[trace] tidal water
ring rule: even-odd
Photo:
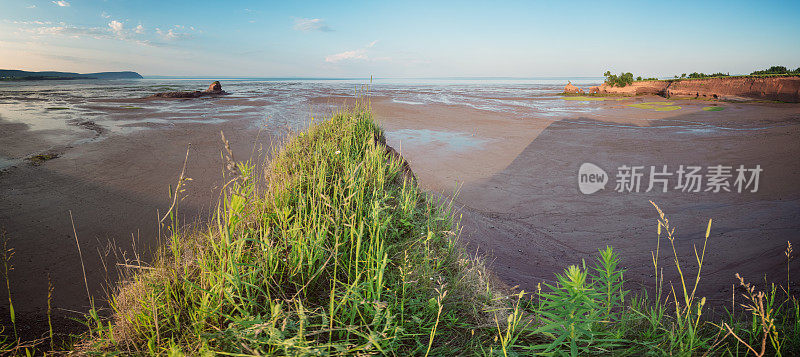
[[[2,141],[3,146],[12,146],[25,138],[25,133],[35,134],[42,143],[33,151],[41,151],[49,146],[74,146],[116,135],[127,135],[144,130],[157,130],[184,123],[215,124],[231,121],[244,121],[256,127],[286,128],[294,131],[315,118],[323,117],[341,105],[341,99],[361,95],[386,98],[394,102],[407,105],[443,104],[509,114],[522,119],[531,119],[589,112],[599,108],[591,103],[560,100],[559,94],[568,80],[577,85],[598,85],[603,78],[459,79],[239,79],[220,80],[228,96],[185,100],[145,98],[157,92],[204,90],[213,79],[172,79],[111,80],[80,80],[0,82],[0,134],[21,139]],[[36,152],[25,152],[0,148],[0,170]]]

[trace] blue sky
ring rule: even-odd
[[[694,71],[744,73],[774,65],[800,68],[800,1],[773,2],[712,1],[706,2],[521,1],[393,2],[254,1],[2,0],[0,4],[0,68],[83,72],[133,70],[145,75],[288,77],[425,77],[480,76],[534,77],[547,76],[599,76],[607,70],[626,71],[645,76],[667,76]]]

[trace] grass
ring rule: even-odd
[[[789,77],[796,77],[800,76],[800,74],[751,74],[747,75],[734,75],[716,76],[712,76],[693,78],[677,78],[659,79],[656,80],[660,81],[675,81],[673,82],[682,81],[689,81],[710,79],[719,78],[766,78]]]
[[[175,219],[184,183],[190,179],[182,174],[172,194],[174,205],[163,217],[166,241],[150,265],[137,260],[126,262],[121,281],[112,291],[110,319],[93,308],[86,317],[90,331],[73,347],[76,352],[125,355],[410,355],[431,356],[454,355],[683,355],[800,355],[800,306],[789,290],[789,264],[794,263],[790,244],[782,258],[787,265],[786,288],[772,283],[759,287],[738,279],[744,293],[730,311],[712,315],[705,298],[698,295],[712,222],[708,222],[702,247],[682,255],[676,248],[677,231],[664,212],[654,204],[659,221],[652,256],[654,283],[650,290],[636,293],[628,289],[622,262],[611,246],[599,250],[596,257],[568,267],[552,281],[531,292],[512,290],[495,281],[479,259],[470,258],[457,240],[459,230],[450,203],[421,192],[404,160],[386,145],[368,107],[361,106],[338,113],[290,139],[268,164],[235,161],[224,137],[227,183],[212,224],[199,228],[184,228]],[[664,269],[675,269],[679,277],[675,282],[664,281]],[[20,353],[19,342],[3,347]]]
[[[718,106],[705,106],[707,107],[703,107],[702,110],[707,111],[720,111],[724,110],[724,107]]]
[[[592,95],[566,95],[560,98],[564,100],[579,101],[599,101],[614,100],[616,101],[628,99],[626,98],[607,96],[601,96],[594,94]]]
[[[650,109],[656,111],[669,111],[678,110],[682,108],[679,106],[674,105],[673,106],[674,102],[645,102],[643,103],[629,104],[626,106],[642,109]]]
[[[48,161],[59,157],[59,154],[55,153],[43,153],[45,154],[40,154],[36,155],[26,158],[29,162],[31,164],[35,166],[38,166],[42,164],[46,161]]]
[[[230,163],[228,187],[213,224],[201,230],[185,231],[172,224],[168,244],[153,264],[130,276],[118,289],[111,302],[115,317],[110,323],[96,322],[88,349],[103,351],[120,350],[132,353],[164,354],[179,350],[192,355],[223,351],[236,354],[355,354],[392,353],[406,355],[447,355],[456,353],[474,338],[469,332],[476,326],[488,325],[495,295],[481,264],[468,259],[455,240],[456,232],[448,205],[420,192],[400,157],[387,152],[381,130],[374,124],[370,110],[359,109],[340,113],[292,139],[274,157],[266,170],[259,172],[252,163]]]

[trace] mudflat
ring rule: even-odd
[[[260,149],[266,154],[274,137],[249,127],[245,122],[232,121],[224,124],[182,124],[163,130],[149,130],[127,135],[112,136],[104,140],[85,144],[64,150],[59,157],[36,166],[24,162],[0,174],[0,221],[10,248],[14,248],[13,270],[9,276],[19,328],[26,336],[37,337],[48,330],[46,317],[48,277],[53,287],[52,303],[55,327],[60,332],[82,330],[82,325],[69,319],[79,317],[90,308],[85,286],[81,258],[85,267],[88,286],[97,306],[105,306],[106,290],[118,277],[118,264],[138,258],[147,263],[158,244],[159,214],[164,215],[171,206],[170,189],[175,187],[188,151],[185,175],[193,179],[187,184],[176,209],[180,222],[188,224],[207,220],[216,206],[223,180],[222,144],[219,131],[224,130],[237,158],[246,159]],[[80,255],[73,231],[73,221],[80,245]],[[5,308],[3,318],[8,319]]]
[[[693,245],[701,252],[709,218],[713,221],[698,292],[712,301],[729,300],[737,271],[748,280],[786,282],[786,261],[783,253],[789,240],[795,247],[800,241],[800,140],[800,105],[775,103],[724,103],[695,100],[669,101],[681,110],[661,111],[642,109],[629,104],[666,102],[665,98],[644,96],[621,100],[586,101],[598,111],[532,120],[474,109],[442,105],[400,106],[387,100],[373,99],[373,107],[389,135],[389,143],[401,149],[424,188],[453,197],[462,217],[462,241],[487,258],[494,272],[507,283],[532,292],[540,282],[552,282],[555,274],[610,244],[620,255],[628,279],[650,289],[656,285],[651,253],[657,249],[657,212],[649,201],[655,201],[665,212],[676,230],[675,248],[683,264],[691,268],[687,278],[693,281],[696,273]],[[731,191],[686,192],[676,188],[679,165],[708,167],[717,165],[734,166]],[[605,189],[587,196],[578,189],[578,169],[585,161],[600,166],[610,177]],[[644,166],[640,192],[615,192],[615,177],[620,166]],[[737,192],[733,185],[739,165],[761,168],[758,192]],[[659,268],[679,287],[669,242],[662,237]],[[671,174],[666,193],[658,183],[647,193],[650,165],[661,171],[665,164]],[[709,111],[708,106],[722,106],[722,111]],[[790,276],[799,276],[796,265]],[[463,142],[454,146],[452,136]]]

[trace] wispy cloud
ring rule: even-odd
[[[13,24],[24,25],[49,25],[53,23],[49,21],[44,21],[36,20],[34,21],[12,21]]]
[[[334,63],[339,62],[345,60],[356,60],[360,59],[363,60],[368,58],[364,49],[360,49],[356,50],[346,51],[331,55],[325,57],[325,61],[330,63]]]
[[[312,19],[304,18],[295,18],[295,23],[293,27],[294,30],[308,32],[312,31],[331,32],[334,30],[326,24],[324,20],[317,18]]]
[[[108,37],[108,32],[100,28],[88,27],[82,27],[67,25],[61,26],[38,27],[38,28],[23,30],[38,35],[62,35],[77,38],[85,37],[102,38]]]
[[[162,39],[152,38],[153,34],[149,35],[145,28],[141,23],[134,27],[127,27],[123,21],[119,20],[113,20],[107,23],[106,27],[85,27],[70,25],[62,22],[57,24],[51,24],[50,22],[34,21],[14,21],[13,23],[24,26],[17,29],[18,31],[32,34],[34,38],[44,36],[64,36],[76,39],[91,38],[89,39],[118,40],[125,41],[145,46],[158,47],[170,47],[174,45],[167,43],[180,39],[185,39],[193,35],[177,32],[177,30],[182,29],[198,32],[194,27],[189,27],[177,26],[165,32],[159,32],[154,34]]]
[[[106,18],[107,19],[111,17],[111,15],[104,11],[99,15],[103,18]]]
[[[70,3],[64,0],[59,0],[57,1],[52,1],[52,3],[57,5],[61,7],[69,7],[70,5]]]
[[[386,59],[384,58],[371,58],[368,54],[368,50],[374,47],[378,43],[377,39],[363,48],[347,51],[342,52],[326,56],[324,61],[330,63],[335,63],[343,61],[354,60],[373,60]]]
[[[174,41],[187,40],[195,38],[195,34],[199,32],[193,27],[188,27],[180,25],[174,25],[173,27],[166,30],[163,30],[159,28],[156,28],[156,33],[163,39],[167,41]]]
[[[36,7],[36,5],[28,5],[30,6],[26,6],[26,8],[31,9],[37,8]]]

